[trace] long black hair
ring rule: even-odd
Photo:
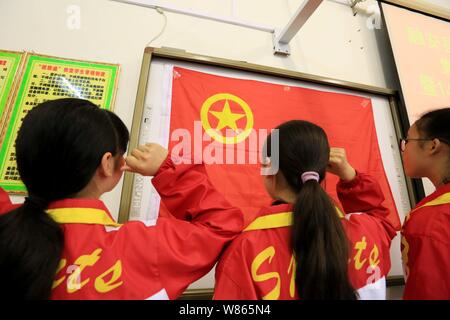
[[[293,210],[293,221],[291,241],[297,266],[295,278],[298,295],[302,299],[356,299],[355,291],[350,282],[348,276],[349,243],[333,203],[319,183],[325,178],[326,168],[329,161],[330,148],[326,134],[322,128],[310,122],[298,120],[292,120],[277,127],[279,136],[279,169],[292,189],[298,194]],[[301,174],[308,171],[318,172],[319,181],[311,180],[302,183]],[[271,137],[269,136],[266,143],[268,157],[276,151],[271,148]]]
[[[28,196],[23,205],[16,209],[0,216],[0,299],[46,299],[50,297],[52,285],[61,256],[64,244],[64,238],[61,227],[44,211],[49,203],[59,199],[70,198],[87,186],[99,165],[104,154],[110,151],[113,156],[125,153],[129,135],[127,128],[115,114],[99,107],[86,100],[69,98],[44,102],[32,109],[24,118],[16,140],[16,155],[17,165],[20,176],[28,191]]]
[[[418,120],[415,123],[419,133],[421,136],[427,139],[432,139],[436,138],[450,146],[450,108],[443,108],[426,113]],[[446,184],[450,182],[450,158],[447,171],[442,178],[442,182]],[[423,145],[423,141],[419,141],[420,144]]]

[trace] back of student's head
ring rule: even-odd
[[[128,130],[120,119],[113,113],[100,108],[88,101],[79,99],[70,98],[44,102],[31,110],[24,118],[16,140],[16,157],[18,170],[28,192],[28,196],[22,206],[0,217],[0,298],[46,299],[50,297],[52,284],[62,252],[64,240],[60,226],[48,216],[45,210],[50,202],[60,199],[73,197],[87,186],[93,177],[105,153],[109,152],[114,156],[120,156],[125,152],[128,141]]]
[[[450,108],[443,108],[425,113],[420,119],[416,121],[415,125],[416,125],[419,132],[424,138],[437,138],[444,142],[448,144],[450,143]]]
[[[279,135],[279,168],[290,187],[297,195],[293,210],[292,245],[296,262],[296,286],[300,299],[356,299],[355,294],[348,277],[348,241],[333,203],[320,184],[325,177],[326,169],[329,159],[330,149],[326,134],[322,128],[308,121],[292,120],[277,127]],[[313,179],[302,182],[301,175],[306,172],[314,172],[318,174],[319,181]],[[271,141],[270,136],[267,140],[268,152],[276,152],[275,148],[271,150]]]

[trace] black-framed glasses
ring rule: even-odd
[[[439,138],[400,138],[399,141],[399,145],[401,152],[405,151],[406,145],[409,141],[431,141],[435,139],[439,139],[438,140],[447,144],[450,145],[450,142],[446,140]]]

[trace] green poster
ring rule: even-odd
[[[111,110],[113,106],[119,70],[118,65],[79,61],[36,55],[29,55],[26,60],[22,79],[12,108],[10,108],[9,120],[4,127],[3,142],[0,149],[0,187],[13,194],[26,194],[26,189],[20,179],[15,160],[15,140],[23,118],[29,110],[38,104],[45,101],[68,97],[74,97],[89,100],[100,107]]]
[[[24,54],[19,52],[5,51],[0,50],[0,132],[1,130],[1,126],[6,118],[6,109],[9,98],[12,93],[15,78],[17,74],[20,64],[22,58]]]

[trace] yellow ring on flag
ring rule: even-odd
[[[250,134],[254,123],[253,114],[248,104],[243,100],[237,96],[227,93],[220,93],[212,96],[207,99],[203,104],[201,108],[201,119],[202,125],[205,131],[210,137],[219,142],[226,144],[235,144],[244,141]],[[222,100],[230,100],[240,105],[243,110],[244,110],[247,121],[244,131],[240,133],[234,137],[227,137],[220,134],[214,129],[212,129],[208,119],[208,113],[212,105],[216,102]]]

